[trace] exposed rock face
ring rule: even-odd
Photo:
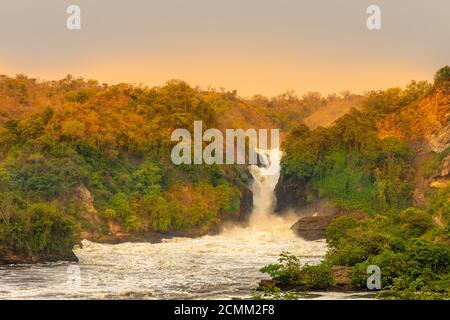
[[[437,152],[441,152],[445,150],[450,144],[450,125],[441,130],[427,137],[427,139],[432,150]]]
[[[311,190],[306,187],[304,183],[295,179],[286,176],[281,173],[280,179],[275,189],[275,193],[277,200],[277,205],[274,212],[281,213],[288,211],[291,209],[297,210],[296,209],[304,207],[314,200],[318,199],[318,194],[316,190]]]
[[[434,177],[431,181],[430,186],[435,188],[442,189],[447,187],[450,183],[450,156],[447,156],[447,157],[443,159],[440,169],[439,174]]]
[[[450,114],[449,110],[450,102],[450,95],[445,86],[440,86],[430,95],[424,98],[417,103],[411,105],[385,117],[377,122],[378,131],[381,138],[388,137],[395,137],[408,142],[416,142],[424,139],[432,151],[441,152],[447,148],[450,144]]]
[[[240,190],[242,194],[240,205],[240,217],[239,215],[240,220],[247,220],[252,212],[253,208],[253,192],[251,191],[249,186],[253,183],[253,178],[249,171],[248,166],[238,166],[239,181],[232,182],[240,187]]]
[[[350,274],[352,269],[351,267],[343,266],[333,266],[331,269],[331,275],[333,279],[333,286],[337,289],[345,290],[349,290],[353,289],[352,282],[351,284]]]
[[[296,179],[288,177],[282,174],[278,183],[275,189],[275,193],[277,198],[277,203],[276,212],[281,213],[291,210],[293,210],[297,213],[305,216],[299,219],[291,228],[297,235],[309,241],[312,241],[326,238],[326,231],[329,224],[335,219],[341,216],[347,215],[351,215],[357,219],[362,219],[367,216],[361,213],[343,210],[329,205],[327,199],[319,199],[318,191],[305,186],[305,183],[300,182]]]
[[[450,155],[443,159],[441,169],[441,177],[445,177],[450,176]]]
[[[242,196],[240,204],[240,218],[246,220],[250,215],[253,209],[253,192],[247,188],[243,190],[242,191]]]
[[[77,189],[78,196],[84,205],[88,213],[93,214],[97,214],[97,211],[93,203],[93,197],[91,193],[84,185],[80,185]]]
[[[322,239],[326,238],[326,229],[333,219],[333,217],[329,216],[313,216],[311,217],[304,217],[295,223],[291,228],[297,235],[305,239],[310,241]]]
[[[80,237],[88,239],[95,239],[101,237],[102,235],[96,228],[103,222],[97,210],[94,205],[94,199],[91,193],[87,188],[87,187],[82,184],[76,189],[77,195],[84,207],[83,213],[85,218],[89,223],[91,227],[89,228],[84,228],[81,232]],[[110,230],[110,232],[114,230]]]
[[[291,228],[297,235],[309,241],[317,240],[326,238],[326,233],[328,225],[335,219],[342,216],[349,215],[359,220],[363,219],[367,217],[367,215],[362,213],[357,212],[353,212],[339,209],[335,213],[325,216],[313,216],[300,218]]]

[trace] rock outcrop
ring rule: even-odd
[[[253,209],[253,192],[247,188],[246,188],[242,190],[242,195],[240,205],[240,218],[243,220],[247,220],[251,213]]]
[[[441,152],[445,150],[450,144],[450,125],[449,125],[444,128],[426,137],[432,150],[437,152]],[[448,114],[446,118],[450,117]]]
[[[343,266],[333,266],[331,269],[331,276],[333,280],[333,288],[341,290],[350,290],[354,289],[351,282],[350,275],[352,269],[351,267]]]
[[[240,221],[247,221],[249,217],[253,210],[253,193],[250,189],[250,187],[253,182],[253,178],[247,166],[238,166],[238,170],[239,180],[237,181],[232,181],[233,184],[238,186],[241,192],[240,210],[239,217]]]
[[[442,161],[438,175],[434,176],[430,184],[431,187],[441,189],[446,188],[450,183],[450,156],[446,156]]]
[[[381,138],[390,137],[395,137],[408,142],[415,144],[419,141],[425,141],[431,150],[440,153],[450,146],[450,95],[444,85],[435,89],[434,93],[424,98],[417,103],[390,114],[377,122],[378,131]]]
[[[448,156],[442,160],[441,171],[440,175],[442,176],[440,177],[446,177],[450,176],[450,155]]]
[[[275,189],[275,193],[277,200],[277,205],[274,212],[281,213],[286,212],[290,210],[297,210],[304,207],[313,202],[319,199],[318,192],[315,190],[308,188],[305,183],[296,179],[286,176],[282,173],[279,181]]]
[[[367,215],[359,212],[353,211],[349,211],[340,209],[336,209],[336,211],[332,214],[323,216],[319,215],[300,218],[291,228],[297,235],[309,241],[317,240],[326,238],[326,234],[328,225],[336,218],[348,215],[353,217],[358,220],[365,219]]]

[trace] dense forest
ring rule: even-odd
[[[434,83],[412,81],[408,86],[354,95],[347,92],[325,97],[313,92],[298,97],[292,91],[273,98],[259,96],[243,99],[234,91],[194,88],[179,80],[169,81],[165,86],[152,88],[128,84],[109,85],[70,76],[58,81],[41,81],[21,75],[14,77],[0,76],[0,260],[16,255],[20,261],[29,262],[56,260],[69,255],[74,245],[84,238],[99,241],[123,241],[155,233],[197,235],[215,232],[224,221],[244,222],[251,209],[250,175],[246,166],[190,165],[175,166],[170,160],[172,131],[177,128],[191,129],[195,120],[202,120],[205,128],[281,128],[283,144],[282,172],[277,191],[279,212],[295,209],[326,199],[332,206],[361,214],[338,217],[328,227],[327,241],[330,251],[319,266],[303,266],[297,258],[284,252],[279,263],[264,267],[262,271],[270,275],[275,283],[266,295],[271,297],[283,290],[289,294],[302,290],[334,288],[333,270],[337,267],[348,270],[353,288],[364,288],[367,265],[374,264],[382,268],[383,297],[430,298],[450,297],[450,203],[448,130],[450,122],[450,67],[444,67],[436,73]]]
[[[169,158],[173,143],[170,139],[172,131],[177,128],[191,129],[195,120],[202,120],[205,128],[281,128],[285,131],[299,124],[301,120],[331,103],[347,101],[352,95],[326,98],[317,93],[308,93],[300,98],[290,92],[271,99],[259,96],[249,99],[239,98],[235,91],[194,89],[182,81],[174,80],[162,87],[150,88],[127,84],[109,85],[70,76],[58,81],[41,81],[20,75],[13,78],[0,75],[0,257],[5,257],[7,250],[22,254],[38,261],[69,254],[73,245],[83,238],[101,241],[127,239],[128,235],[145,234],[153,232],[180,232],[196,235],[214,231],[223,220],[243,221],[251,208],[252,195],[248,188],[250,176],[245,166],[226,166],[208,165],[174,166]]]
[[[294,292],[300,290],[336,288],[333,275],[336,270],[348,272],[353,288],[366,288],[367,266],[374,265],[380,266],[384,291],[380,295],[387,298],[408,298],[415,299],[450,298],[450,185],[449,181],[450,153],[450,70],[448,66],[436,72],[434,84],[413,81],[404,89],[396,88],[368,93],[358,109],[353,109],[328,128],[318,127],[314,131],[303,125],[293,128],[284,143],[285,156],[282,160],[282,178],[278,191],[280,199],[285,191],[283,185],[297,195],[296,199],[286,199],[294,209],[325,198],[334,206],[358,213],[346,215],[335,219],[328,227],[327,234],[328,254],[319,266],[302,266],[297,258],[284,252],[279,263],[266,266],[261,270],[274,278],[276,288]]]

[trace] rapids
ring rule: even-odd
[[[177,238],[165,239],[160,243],[144,243],[98,244],[83,239],[82,246],[73,249],[79,260],[78,266],[65,263],[0,267],[0,298],[69,299],[73,298],[147,299],[225,299],[250,297],[252,289],[256,287],[260,280],[267,277],[258,271],[263,265],[276,262],[281,251],[287,251],[300,257],[302,262],[313,264],[321,260],[326,250],[325,241],[306,241],[294,235],[290,228],[298,217],[282,217],[272,214],[275,203],[274,189],[279,178],[280,154],[279,150],[270,150],[265,153],[267,167],[250,166],[250,171],[254,178],[252,189],[254,196],[254,208],[248,226],[227,226],[219,235],[194,238]]]

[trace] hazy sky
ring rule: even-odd
[[[412,79],[429,81],[438,68],[450,63],[450,0],[304,0],[38,0],[0,0],[0,74],[12,75],[20,73],[47,80],[63,78],[68,73],[109,83],[126,82],[160,85],[170,79],[182,79],[193,85],[223,87],[230,90],[237,89],[239,94],[245,96],[256,94],[274,95],[293,89],[299,94],[312,90],[327,93],[349,89],[357,93],[370,89],[404,85]],[[80,5],[82,12],[82,30],[72,32],[66,28],[66,8],[71,4]],[[382,31],[369,31],[366,26],[366,9],[371,3],[381,6]]]

